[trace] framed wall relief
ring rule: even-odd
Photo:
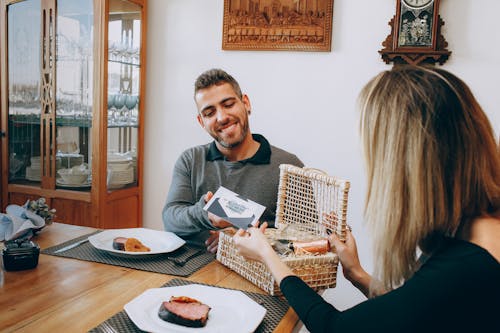
[[[332,18],[333,14],[333,0],[224,0],[223,36],[222,49],[227,50],[281,50],[304,51],[331,51]]]

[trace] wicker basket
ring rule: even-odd
[[[276,239],[300,240],[315,239],[326,236],[334,231],[343,241],[345,237],[347,206],[350,183],[344,180],[329,176],[315,169],[301,168],[286,164],[280,166],[280,181],[278,194],[275,229],[268,229],[266,235],[271,243]],[[222,264],[235,271],[271,295],[281,295],[279,288],[272,275],[263,263],[246,260],[239,254],[234,245],[231,232],[221,232],[218,245],[217,258]],[[282,256],[282,260],[302,279],[313,289],[318,290],[335,287],[338,262],[338,256],[334,253],[330,252],[322,255],[296,255],[292,253]]]

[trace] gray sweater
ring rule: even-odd
[[[260,220],[262,222],[267,221],[270,225],[274,225],[279,179],[279,164],[290,164],[302,167],[303,163],[294,155],[270,145],[263,136],[254,133],[253,138],[261,144],[259,149],[254,156],[246,160],[234,162],[227,161],[216,147],[215,142],[191,148],[183,152],[176,162],[173,173],[172,181],[162,215],[165,229],[187,239],[193,238],[199,241],[207,238],[208,230],[216,229],[209,220],[207,212],[202,209],[205,205],[204,196],[208,191],[215,192],[219,187],[223,186],[266,207],[265,211]]]

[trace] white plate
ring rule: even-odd
[[[174,233],[143,228],[130,228],[126,229],[111,229],[105,230],[95,235],[89,236],[89,241],[95,248],[106,251],[114,255],[130,257],[139,256],[152,255],[171,252],[185,244],[185,241],[176,235]],[[128,238],[133,237],[138,239],[146,246],[150,248],[151,252],[130,252],[117,250],[112,247],[113,241],[115,237],[124,237]]]
[[[123,307],[130,318],[140,329],[148,332],[157,333],[171,332],[173,333],[192,332],[215,333],[254,332],[263,319],[267,310],[240,291],[219,288],[194,284],[182,286],[148,289]],[[158,311],[162,302],[169,300],[171,296],[186,296],[194,298],[211,307],[208,320],[206,326],[201,328],[191,328],[167,322],[159,318]]]
[[[87,181],[83,183],[77,184],[73,184],[65,182],[63,179],[56,179],[56,185],[58,186],[72,188],[81,188],[90,187],[91,185],[90,181]]]

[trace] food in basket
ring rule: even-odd
[[[162,303],[159,309],[158,314],[161,319],[171,323],[189,327],[204,327],[208,320],[208,316],[211,309],[208,305],[202,303],[196,299],[185,296],[171,296],[170,300]]]
[[[295,255],[310,254],[316,255],[321,254],[325,254],[329,251],[330,247],[328,239],[324,238],[320,238],[322,239],[318,239],[310,241],[293,241],[292,244]]]
[[[131,238],[121,237],[116,237],[113,241],[113,248],[117,250],[131,252],[150,252],[151,250],[150,248],[144,245],[141,241],[136,238],[130,237]]]
[[[271,243],[276,252],[282,255],[289,255],[292,251],[296,255],[318,255],[325,254],[329,252],[330,246],[328,239],[324,238],[319,239],[311,240],[304,241],[296,240],[291,240],[279,239]]]

